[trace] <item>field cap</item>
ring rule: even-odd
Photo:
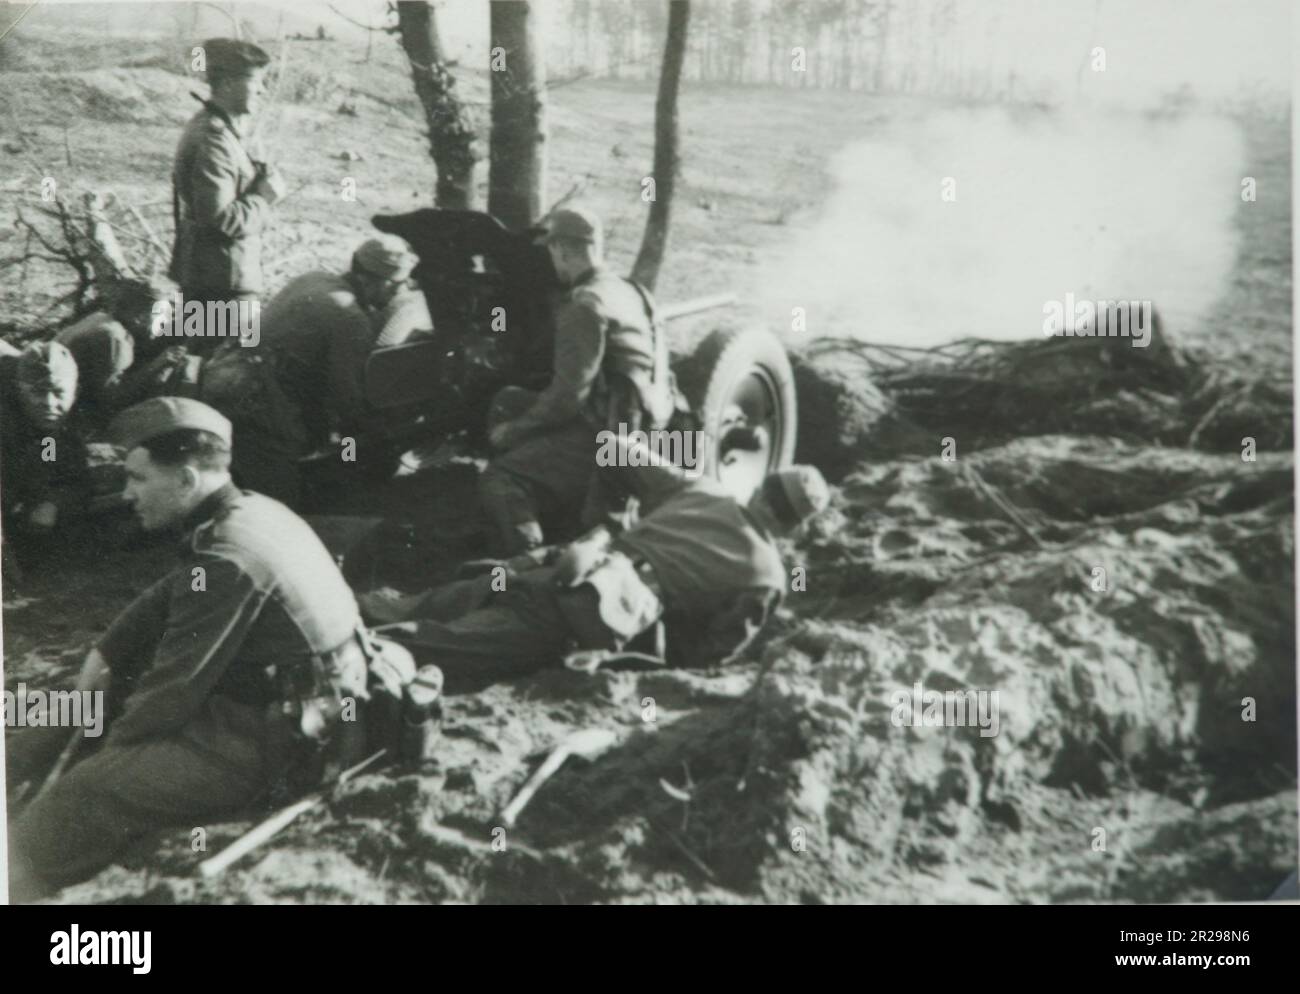
[[[78,367],[72,354],[63,344],[53,341],[28,344],[24,349],[18,361],[17,374],[18,382],[25,386],[43,389],[60,386],[75,390],[78,377]]]
[[[407,279],[418,261],[405,240],[396,235],[384,234],[367,240],[354,252],[352,261],[354,266],[372,275],[395,282]]]
[[[829,487],[819,470],[809,465],[797,465],[789,469],[770,474],[763,482],[763,491],[782,523],[792,527],[825,509],[830,503]]]
[[[547,240],[565,239],[593,243],[601,240],[602,236],[601,222],[595,212],[582,206],[555,209],[550,215],[547,222]]]
[[[193,399],[174,397],[159,397],[135,405],[120,413],[110,425],[109,435],[114,444],[128,451],[153,438],[176,430],[191,429],[206,431],[218,436],[228,448],[231,444],[232,430],[229,420],[209,405]]]
[[[271,58],[266,51],[253,43],[240,40],[224,38],[206,40],[202,45],[205,55],[206,74],[211,78],[246,75],[269,64]]]

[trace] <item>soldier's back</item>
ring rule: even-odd
[[[356,601],[339,568],[318,535],[304,519],[280,502],[253,491],[241,491],[208,521],[196,528],[192,541],[194,551],[227,558],[248,574],[272,603],[279,606],[310,645],[319,652],[344,642],[355,630],[359,616]]]
[[[569,295],[570,305],[591,308],[613,325],[642,332],[649,332],[649,320],[642,300],[637,290],[629,282],[610,271],[602,268],[586,281],[576,286]]]
[[[261,341],[305,364],[318,362],[326,348],[331,330],[341,328],[356,334],[369,333],[370,322],[358,304],[355,294],[342,275],[323,271],[312,271],[296,277],[287,284],[262,308],[260,316]]]

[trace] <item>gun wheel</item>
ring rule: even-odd
[[[687,398],[704,434],[703,473],[718,480],[740,500],[745,501],[768,473],[789,466],[793,460],[797,430],[797,414],[794,376],[784,346],[773,334],[757,329],[722,329],[712,332],[676,371],[678,385]]]

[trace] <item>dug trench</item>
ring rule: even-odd
[[[1295,862],[1292,457],[1288,451],[1224,452],[1153,445],[1092,431],[1085,413],[1057,433],[993,442],[947,460],[933,430],[914,424],[915,451],[824,466],[838,480],[834,505],[786,554],[804,575],[772,628],[742,662],[712,670],[584,675],[557,669],[448,698],[437,760],[420,770],[366,774],[221,879],[198,882],[191,833],[176,833],[62,897],[66,900],[579,902],[1124,901],[1264,898]],[[996,690],[997,735],[972,727],[909,727],[895,721],[894,696],[919,684],[928,690]],[[555,741],[588,726],[616,730],[617,744],[594,761],[570,760],[507,831],[498,814]],[[457,466],[404,484],[435,496],[423,521],[432,534],[464,535],[472,474]],[[849,450],[880,448],[871,433],[904,417],[883,389],[877,418],[862,418]],[[817,440],[828,388],[804,391],[803,437]],[[248,822],[208,827],[209,852],[246,830]]]

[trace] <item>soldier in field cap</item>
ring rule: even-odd
[[[257,111],[270,58],[264,50],[250,42],[214,38],[200,45],[210,96],[184,129],[175,156],[173,172],[173,202],[176,237],[170,273],[185,299],[248,306],[263,290],[261,236],[271,221],[273,207],[286,193],[284,181],[274,168],[253,158],[246,144],[252,119]],[[212,327],[203,337],[188,339],[191,349],[205,355],[222,342]]]
[[[300,490],[297,460],[328,442],[332,430],[353,434],[368,415],[364,397],[364,369],[369,354],[379,346],[399,344],[418,331],[433,328],[423,294],[410,287],[410,277],[417,260],[405,241],[395,235],[381,235],[364,240],[353,252],[346,272],[315,270],[294,277],[261,310],[261,342],[257,349],[232,349],[213,359],[204,372],[204,398],[231,416],[240,440],[234,472],[243,484],[294,505]],[[267,383],[259,362],[273,370],[274,383]]]
[[[98,872],[134,841],[160,827],[198,825],[245,811],[278,790],[300,788],[312,782],[322,734],[332,734],[343,697],[366,698],[366,651],[361,642],[357,604],[332,557],[308,524],[283,505],[257,493],[237,490],[230,479],[231,423],[216,410],[196,400],[162,396],[127,409],[110,426],[110,435],[126,451],[127,499],[146,530],[176,533],[179,563],[122,611],[87,657],[76,690],[106,692],[110,721],[99,749],[77,748],[64,727],[27,727],[11,734],[6,744],[9,785],[46,786],[12,821],[9,833],[11,898],[31,900]],[[71,747],[72,765],[59,775],[60,754]],[[72,729],[73,740],[84,745],[81,729]]]
[[[393,635],[429,651],[453,688],[468,689],[494,679],[516,676],[558,662],[568,647],[617,653],[663,620],[664,658],[672,666],[716,665],[741,653],[773,615],[791,581],[776,540],[792,534],[828,506],[832,494],[816,467],[797,466],[768,475],[743,506],[718,480],[690,480],[678,466],[628,459],[610,469],[622,485],[641,493],[645,513],[635,525],[616,534],[602,525],[568,546],[521,555],[503,564],[511,576],[504,592],[494,592],[495,578],[468,579],[413,596],[361,595],[362,610],[369,620],[393,625]]]
[[[71,351],[57,342],[30,343],[20,354],[0,356],[0,500],[6,541],[16,541],[18,546],[43,547],[55,529],[82,509],[89,495],[84,445],[69,420],[79,394],[79,370]]]
[[[546,243],[554,269],[566,291],[556,311],[553,378],[540,394],[509,386],[495,398],[490,416],[489,439],[500,453],[480,479],[480,500],[494,528],[499,554],[516,555],[544,544],[542,520],[579,507],[583,524],[588,526],[617,510],[614,499],[603,487],[595,465],[596,434],[603,429],[648,430],[665,426],[674,408],[666,338],[656,327],[650,297],[642,288],[606,269],[601,220],[591,209],[578,205],[553,210],[546,222]]]

